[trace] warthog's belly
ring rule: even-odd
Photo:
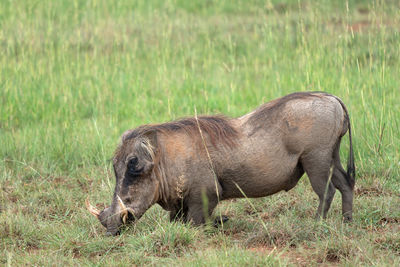
[[[304,172],[302,167],[298,162],[297,156],[292,157],[287,157],[284,159],[277,159],[266,162],[261,166],[257,166],[257,164],[246,165],[244,164],[240,164],[235,168],[229,168],[223,171],[219,177],[219,180],[223,190],[223,199],[243,197],[262,197],[270,195],[283,190],[289,190],[295,186]]]

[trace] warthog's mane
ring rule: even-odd
[[[204,137],[204,141],[209,142],[215,147],[221,144],[230,147],[235,146],[238,135],[238,131],[235,129],[230,121],[231,119],[222,115],[218,115],[214,116],[202,116],[189,118],[185,118],[174,121],[158,124],[143,125],[124,134],[122,138],[122,143],[115,153],[116,157],[120,153],[123,146],[136,138],[143,136],[144,137],[154,134],[160,133],[165,134],[184,133],[193,139],[194,143],[203,144],[202,138]]]

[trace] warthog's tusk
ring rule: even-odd
[[[93,215],[98,218],[99,214],[100,216],[100,211],[98,210],[89,203],[89,199],[87,198],[85,202],[87,208],[89,212]]]
[[[127,208],[120,197],[117,194],[117,198],[120,209],[120,215],[124,224],[126,223],[128,216],[128,212],[129,212],[133,215],[134,213],[132,209],[131,208]]]

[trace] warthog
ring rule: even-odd
[[[205,116],[183,119],[166,123],[141,126],[123,133],[121,143],[114,154],[113,163],[116,181],[112,204],[101,212],[86,202],[88,210],[98,218],[109,234],[114,235],[118,233],[122,224],[139,219],[155,202],[170,213],[170,219],[191,222],[195,225],[203,224],[220,200],[244,197],[254,198],[268,196],[283,190],[287,191],[293,188],[306,171],[313,189],[320,199],[316,217],[325,217],[329,209],[336,190],[340,190],[342,197],[342,212],[345,220],[349,222],[352,218],[353,189],[355,182],[355,173],[350,123],[349,117],[346,107],[338,97],[323,92],[297,92],[269,102],[261,106],[254,111],[237,118],[229,118],[222,116]],[[347,173],[342,167],[339,154],[341,138],[349,131],[350,148]]]

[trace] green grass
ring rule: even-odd
[[[394,266],[400,264],[400,78],[400,6],[398,1],[327,1],[279,0],[261,1],[186,1],[182,0],[156,1],[4,1],[0,4],[0,265],[16,266],[21,265],[57,266],[74,265],[126,266],[139,265],[209,266],[258,265],[357,265]],[[227,201],[220,204],[217,211],[232,217],[221,229],[197,228],[186,225],[169,223],[166,212],[157,206],[150,209],[140,221],[115,238],[106,237],[104,229],[84,208],[84,200],[89,195],[92,202],[107,204],[111,201],[114,179],[109,161],[123,131],[147,123],[164,122],[184,116],[221,113],[232,116],[245,114],[264,102],[291,92],[307,90],[323,90],[341,97],[349,109],[354,135],[357,176],[353,224],[344,226],[340,220],[340,193],[336,196],[327,220],[318,224],[312,219],[317,206],[316,198],[306,177],[292,191],[260,199]],[[341,153],[346,157],[349,146],[345,140]]]

